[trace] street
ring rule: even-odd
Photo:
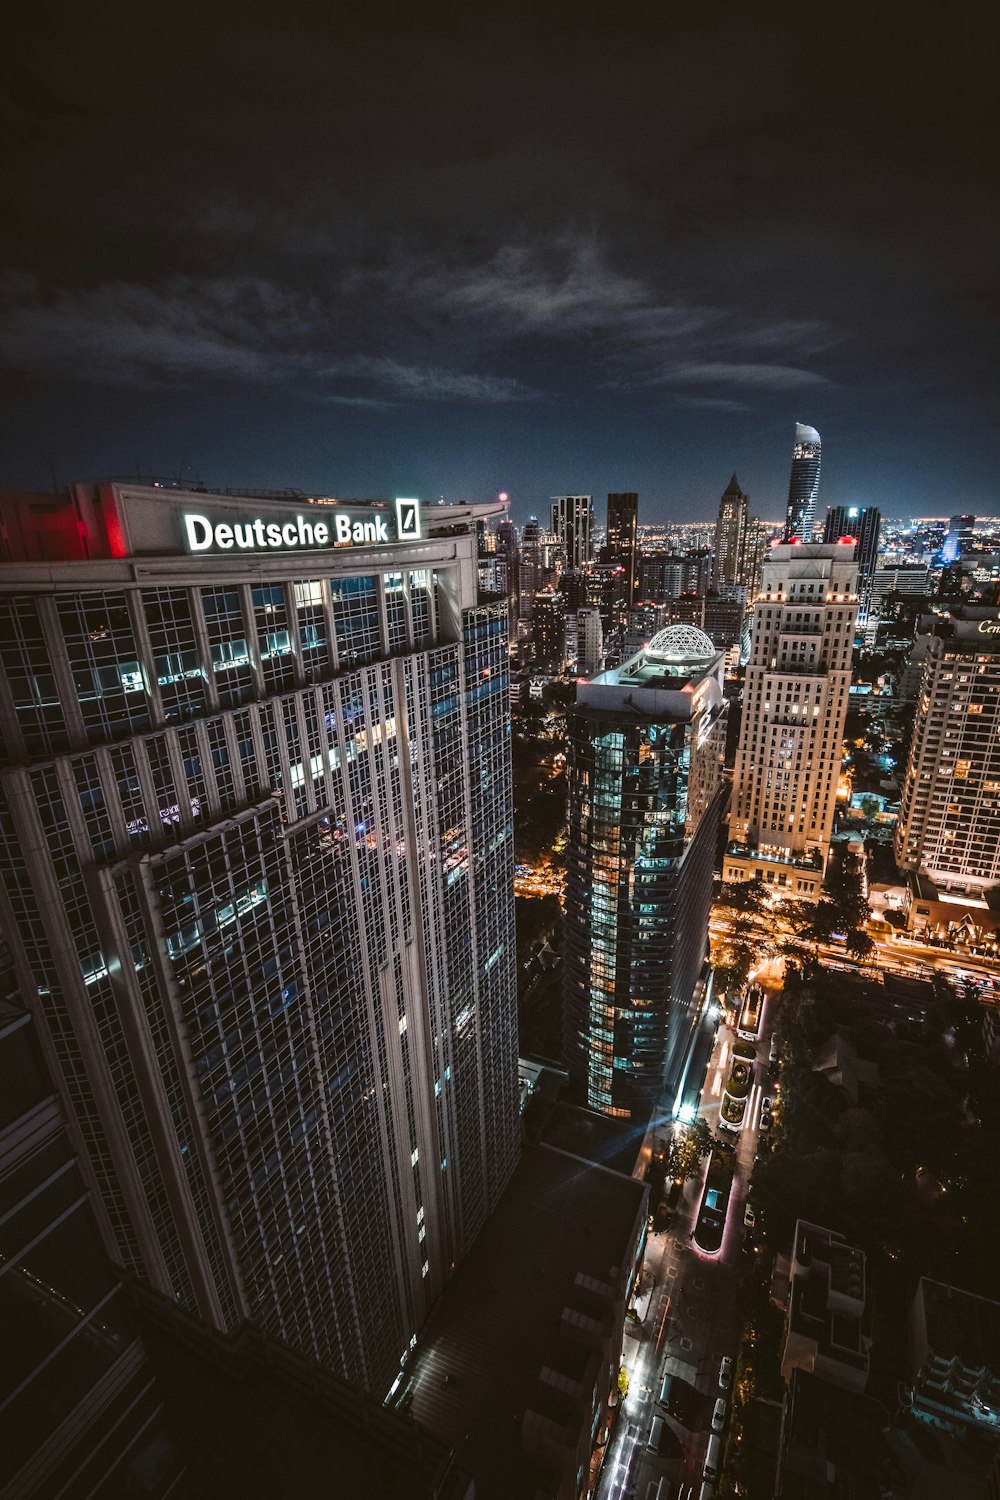
[[[736,1303],[747,1188],[755,1154],[762,1096],[770,1091],[766,1076],[768,1049],[774,1021],[774,994],[769,994],[757,1049],[758,1057],[743,1130],[736,1140],[736,1168],[722,1247],[714,1256],[701,1253],[691,1240],[707,1167],[687,1183],[668,1232],[649,1236],[636,1306],[642,1322],[626,1322],[625,1363],[630,1382],[627,1400],[603,1467],[596,1494],[602,1500],[650,1500],[661,1477],[698,1497],[715,1400],[723,1395],[729,1412],[733,1391],[719,1389],[719,1367],[723,1355],[736,1355],[738,1335]],[[729,1072],[735,1031],[721,1025],[709,1064],[699,1112],[716,1134],[721,1096]],[[659,1455],[648,1451],[653,1417],[663,1415],[666,1430]],[[671,1376],[671,1405],[683,1410],[683,1423],[658,1403],[663,1377]]]

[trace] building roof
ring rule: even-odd
[[[562,1336],[565,1313],[598,1321],[605,1305],[584,1282],[615,1286],[620,1296],[632,1269],[625,1264],[633,1250],[645,1210],[646,1190],[641,1182],[546,1146],[527,1145],[504,1195],[456,1273],[428,1323],[400,1392],[412,1415],[457,1448],[461,1464],[474,1476],[477,1500],[505,1500],[549,1491],[552,1477],[522,1447],[521,1430],[527,1411],[558,1426],[574,1422],[574,1401],[567,1391],[580,1376],[581,1344]]]
[[[796,1367],[792,1372],[785,1399],[776,1495],[782,1500],[818,1500],[823,1497],[851,1500],[880,1500],[888,1457],[884,1409],[868,1397],[841,1388]]]
[[[409,1417],[389,1410],[343,1380],[275,1342],[248,1324],[233,1336],[222,1336],[140,1286],[132,1289],[142,1338],[165,1403],[168,1427],[187,1466],[188,1493],[206,1496],[240,1495],[241,1500],[274,1500],[277,1496],[362,1495],[373,1500],[468,1500],[471,1479],[448,1445]]]
[[[1000,1302],[924,1277],[918,1286],[917,1296],[923,1303],[929,1349],[940,1359],[958,1359],[966,1368],[977,1369],[988,1368],[994,1376],[1000,1378]]]

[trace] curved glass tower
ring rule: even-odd
[[[727,708],[722,687],[723,655],[706,635],[688,625],[661,631],[632,659],[577,686],[570,736],[570,822],[564,970],[564,1033],[566,1058],[577,1099],[591,1109],[612,1116],[645,1120],[664,1085],[676,1083],[689,1033],[693,992],[705,956],[713,861],[719,824]]]
[[[813,428],[797,422],[783,542],[795,540],[810,542],[818,491],[821,455],[821,441],[819,433]]]

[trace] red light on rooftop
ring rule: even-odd
[[[857,540],[855,536],[843,535],[838,538],[838,544],[855,544]]]

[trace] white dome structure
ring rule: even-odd
[[[702,631],[692,625],[678,624],[659,631],[649,641],[644,653],[648,657],[653,656],[669,662],[686,663],[692,661],[703,661],[716,655],[717,648],[710,638]]]

